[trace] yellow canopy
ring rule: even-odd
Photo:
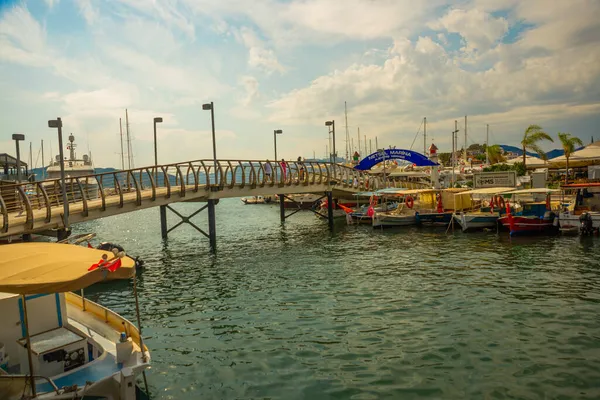
[[[98,262],[105,253],[109,259],[114,257],[112,252],[103,251],[70,244],[46,243],[20,243],[0,246],[0,292],[24,294],[58,293],[82,289],[98,282],[105,280],[108,274],[131,274],[135,266],[134,260],[128,257],[121,258],[122,266],[113,273],[103,269],[88,271],[89,267]]]

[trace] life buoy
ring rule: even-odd
[[[412,196],[407,196],[405,199],[405,203],[407,207],[412,209],[414,205],[414,198],[413,200]]]
[[[506,204],[504,198],[502,196],[498,196],[496,205],[497,204],[500,210],[504,209],[506,206]]]

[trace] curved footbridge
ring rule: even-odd
[[[368,190],[372,190],[394,185],[393,181],[384,182],[383,178],[337,164],[310,162],[289,162],[284,175],[279,163],[249,160],[197,160],[182,163],[145,167],[71,178],[67,177],[63,186],[60,179],[47,180],[38,182],[4,185],[0,187],[0,210],[2,217],[0,239],[57,229],[59,236],[72,224],[157,206],[161,209],[161,229],[163,237],[182,223],[188,223],[209,238],[213,249],[216,245],[214,208],[219,199],[261,195],[281,195],[280,199],[287,195],[306,193],[321,194],[331,200],[333,196],[341,197]],[[203,206],[190,216],[183,216],[168,205],[177,202],[206,202]],[[189,218],[208,208],[209,234],[205,232],[194,224]],[[180,217],[181,221],[171,228],[167,229],[166,213],[167,207]],[[281,219],[287,218],[281,203]],[[267,175],[267,163],[271,166],[271,174]],[[63,190],[66,194],[67,208],[63,200]]]

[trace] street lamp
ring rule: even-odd
[[[158,164],[157,157],[157,131],[156,127],[157,123],[162,123],[164,118],[160,117],[156,117],[153,119],[154,137],[154,149],[155,169],[155,181],[156,179],[155,185],[158,185],[157,178],[158,173],[157,168]]]
[[[20,150],[19,141],[23,141],[26,139],[25,138],[24,134],[14,134],[13,133],[12,138],[15,142],[16,146],[16,156],[17,178],[17,182],[20,183],[21,181],[21,171],[20,154]]]
[[[281,134],[284,132],[280,129],[278,130],[274,130],[274,149],[275,157],[275,161],[276,163],[278,159],[277,156],[277,147],[276,136],[277,134]]]
[[[62,129],[62,121],[60,117],[55,120],[48,120],[48,128],[57,128],[58,134],[59,150],[61,177],[62,194],[63,206],[64,212],[63,210],[64,226],[65,230],[67,230],[69,226],[68,220],[69,218],[69,206],[68,206],[66,189],[65,176],[64,157],[63,152]]]
[[[327,126],[331,126],[332,128],[331,132],[333,133],[333,149],[332,147],[333,155],[333,163],[335,164],[337,157],[335,143],[335,121],[333,120],[329,121],[326,121],[325,124]]]
[[[216,149],[215,129],[214,114],[214,104],[215,103],[211,102],[202,105],[202,109],[205,110],[210,110],[211,114],[212,132],[213,152],[213,156],[215,168],[215,179],[216,177],[217,160]]]

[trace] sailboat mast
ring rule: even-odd
[[[124,157],[123,140],[122,121],[121,117],[120,119],[119,117],[120,132],[120,136],[121,154],[121,162],[122,170],[124,170]]]
[[[489,165],[488,149],[489,143],[489,124],[486,124],[486,165]]]
[[[364,136],[364,148],[366,154],[367,151],[367,139],[365,134]]]
[[[467,161],[467,117],[465,114],[465,127],[464,148],[464,158],[465,164]]]
[[[345,106],[345,119],[346,139],[346,161],[350,160],[349,159],[349,137],[348,122],[347,107],[347,103],[346,101],[344,102]]]
[[[426,155],[427,153],[426,146],[427,148],[427,121],[425,116],[424,119],[424,149],[423,154]]]
[[[360,130],[360,127],[358,127],[357,137],[358,145],[358,150],[359,154],[363,155],[362,154],[361,149]]]
[[[32,142],[30,141],[29,158],[29,163],[28,167],[29,169],[29,173],[31,173],[31,171],[33,168],[32,149]]]
[[[42,180],[46,179],[45,178],[45,169],[44,152],[44,142],[42,138],[41,143],[41,148],[42,166]]]
[[[131,169],[132,167],[131,141],[129,128],[128,115],[128,111],[126,108],[126,135],[128,154],[128,169]]]

